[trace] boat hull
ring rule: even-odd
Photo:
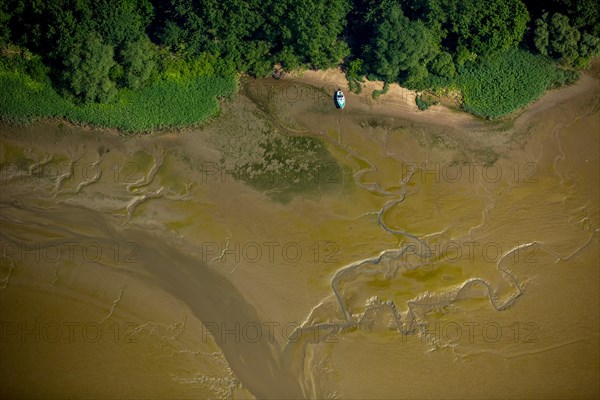
[[[345,106],[345,98],[343,94],[340,96],[338,91],[335,96],[335,101],[336,105],[339,109],[343,109]]]

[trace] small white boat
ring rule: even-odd
[[[345,97],[342,91],[341,90],[337,90],[335,96],[336,106],[337,104],[338,108],[343,109],[345,106]]]

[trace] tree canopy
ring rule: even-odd
[[[51,80],[66,93],[83,102],[110,101],[113,91],[124,88],[139,90],[157,79],[187,75],[234,75],[237,71],[266,77],[278,62],[286,69],[305,68],[326,68],[360,59],[360,73],[417,89],[449,85],[471,64],[483,63],[520,46],[550,59],[566,68],[585,68],[600,51],[600,12],[596,0],[551,0],[541,5],[529,0],[308,0],[49,0],[4,0],[0,6],[0,45],[14,44],[39,55],[43,63],[49,67]]]
[[[392,3],[388,8],[374,19],[375,32],[370,47],[372,67],[375,74],[388,82],[400,80],[410,86],[416,86],[428,73],[425,65],[433,59],[438,51],[431,34],[421,21],[410,21],[403,13],[399,5]]]
[[[98,34],[91,32],[82,42],[77,44],[69,53],[64,61],[65,67],[63,78],[67,87],[77,96],[86,101],[109,101],[115,94],[115,83],[110,79],[109,75],[111,70],[115,65],[113,57],[113,49],[111,46],[104,44]]]
[[[523,37],[529,21],[529,14],[521,0],[491,0],[487,1],[471,0],[426,0],[423,5],[423,18],[428,24],[441,41],[444,47],[454,51],[461,47],[479,56],[485,56],[518,45]]]
[[[569,18],[565,15],[558,13],[554,13],[551,17],[548,13],[544,13],[541,18],[537,19],[535,23],[534,42],[537,49],[542,55],[547,56],[565,65],[581,67],[586,67],[589,63],[591,58],[600,54],[600,39],[584,31],[583,34],[576,28],[570,24]]]

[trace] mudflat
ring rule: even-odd
[[[414,103],[415,94],[396,86],[378,100],[346,93],[346,109],[335,109],[332,94],[346,84],[336,69],[280,79],[245,80],[235,98],[222,104],[222,113],[206,126],[137,136],[50,121],[24,126],[0,126],[0,242],[1,396],[11,397],[295,398],[488,398],[498,393],[507,398],[540,397],[586,398],[599,396],[599,272],[600,91],[597,64],[574,85],[547,93],[541,100],[511,117],[497,121],[482,120],[440,104],[422,113]]]

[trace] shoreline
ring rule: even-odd
[[[340,67],[321,70],[313,70],[293,71],[275,81],[296,83],[311,86],[321,90],[332,91],[339,87],[344,91],[348,100],[344,112],[353,111],[369,114],[409,120],[424,125],[447,126],[459,128],[484,128],[496,124],[510,123],[521,124],[540,112],[590,90],[600,90],[600,59],[595,59],[590,69],[582,71],[581,77],[571,85],[546,90],[539,99],[512,113],[496,119],[488,119],[477,116],[461,109],[453,109],[442,103],[430,106],[426,111],[421,111],[417,106],[415,100],[419,92],[405,88],[396,83],[390,83],[388,92],[375,99],[371,97],[372,90],[381,90],[384,82],[364,80],[362,93],[356,94],[349,90],[346,78]],[[129,131],[118,128],[71,120],[65,117],[44,117],[22,124],[0,120],[0,126],[29,126],[37,124],[47,124],[65,125],[71,128],[81,128],[91,131],[98,131],[125,138],[142,136],[167,135],[198,129],[211,124],[220,116],[225,98],[219,98],[219,111],[214,115],[195,124],[176,127],[168,127],[139,131]],[[234,96],[239,95],[242,76],[237,76],[238,89]],[[245,77],[256,81],[257,78]]]
[[[500,118],[494,119],[488,119],[480,117],[463,110],[454,110],[443,104],[432,105],[425,111],[419,110],[415,101],[418,91],[406,89],[397,83],[390,83],[388,92],[377,99],[372,99],[371,94],[372,90],[380,90],[383,86],[383,81],[366,81],[361,94],[355,94],[349,91],[347,81],[341,69],[330,69],[291,74],[280,79],[326,89],[335,86],[342,88],[348,101],[345,110],[366,112],[411,120],[415,122],[426,124],[453,126],[462,128],[479,126],[484,127],[494,124],[510,122],[521,123],[523,119],[528,120],[539,112],[566,101],[589,90],[600,90],[600,60],[595,60],[589,70],[582,71],[582,76],[576,82],[571,85],[546,90],[540,98],[519,110]]]

